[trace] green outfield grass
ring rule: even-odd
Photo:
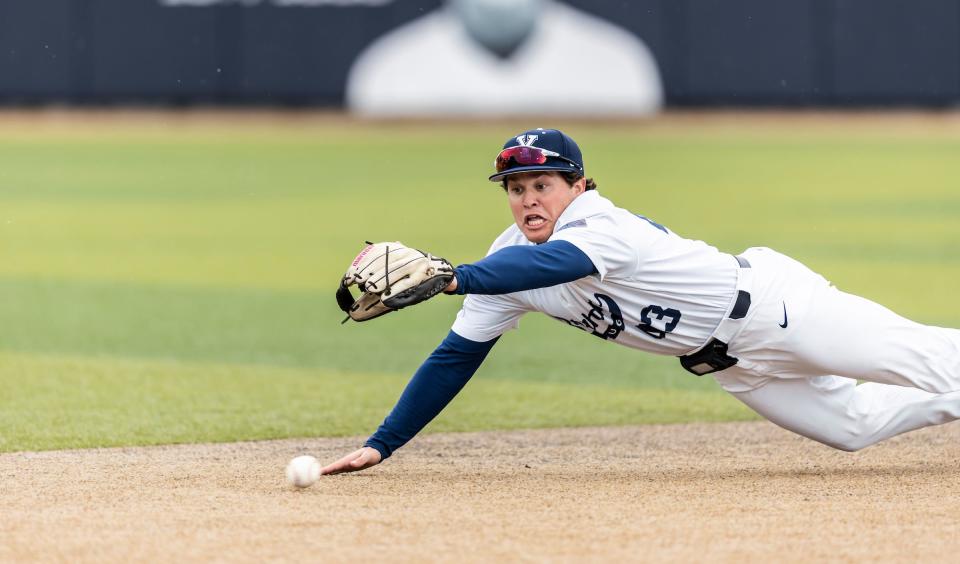
[[[477,259],[511,220],[502,191],[484,180],[500,142],[525,124],[376,125],[323,121],[295,126],[194,124],[181,127],[79,124],[42,129],[0,128],[0,451],[97,446],[364,434],[375,429],[417,366],[446,333],[461,300],[447,297],[365,324],[343,324],[332,295],[339,277],[364,240],[397,239],[462,263]],[[960,326],[956,284],[960,275],[960,136],[918,132],[884,134],[882,129],[772,127],[682,128],[580,124],[567,127],[585,150],[587,168],[604,195],[677,231],[735,253],[749,246],[771,246],[809,264],[839,285],[926,323]],[[504,337],[480,372],[429,431],[745,419],[752,415],[711,381],[690,376],[673,359],[657,358],[611,345],[541,316],[527,316],[519,330]]]

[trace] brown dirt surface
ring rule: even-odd
[[[326,477],[310,488],[296,491],[286,485],[282,469],[291,457],[307,452],[327,463],[354,449],[359,439],[321,439],[8,454],[0,455],[0,561],[152,562],[373,561],[714,561],[954,561],[960,552],[960,425],[926,429],[853,454],[835,451],[761,422],[432,435],[417,439],[381,466],[360,473]]]
[[[748,109],[670,110],[653,116],[637,117],[581,118],[566,116],[528,116],[524,118],[401,118],[381,119],[361,118],[342,111],[318,109],[250,108],[230,109],[210,107],[166,108],[107,107],[97,109],[60,107],[0,108],[0,135],[23,137],[38,135],[111,135],[126,131],[145,133],[153,131],[186,134],[208,129],[248,130],[259,127],[309,132],[329,128],[418,131],[455,130],[466,124],[477,130],[502,133],[503,129],[525,127],[532,121],[544,120],[566,127],[581,125],[654,134],[692,134],[716,135],[781,133],[787,129],[794,134],[828,135],[833,134],[877,135],[957,139],[960,135],[960,110],[919,110]]]

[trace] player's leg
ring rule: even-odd
[[[782,378],[812,375],[835,375],[862,380],[918,388],[929,392],[944,393],[960,390],[960,330],[924,325],[911,321],[870,300],[838,290],[822,277],[795,260],[770,250],[753,249],[744,253],[756,267],[755,297],[746,326],[730,344],[730,354],[742,360],[740,366],[759,376]]]
[[[944,393],[960,390],[960,330],[922,325],[907,319],[872,301],[827,286],[816,293],[804,320],[789,337],[789,370],[801,374],[835,374],[867,381],[918,388],[929,392]]]
[[[741,361],[737,366],[716,374],[717,381],[751,408],[784,428],[844,450],[855,450],[903,432],[960,418],[960,331],[927,326],[910,321],[869,300],[837,290],[824,279],[801,264],[778,253],[763,249],[752,251],[747,258],[757,265],[757,295],[747,324],[731,344],[730,353]],[[870,382],[857,386],[856,379]]]
[[[855,451],[904,432],[960,419],[960,392],[936,394],[913,388],[885,384],[869,383],[858,385],[852,379],[833,376],[821,376],[809,378],[772,379],[755,390],[731,393],[755,411],[781,427],[832,447],[848,451]]]

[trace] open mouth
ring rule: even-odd
[[[547,223],[547,220],[541,216],[537,215],[531,215],[524,218],[524,224],[528,227],[533,228],[537,228],[542,226]]]

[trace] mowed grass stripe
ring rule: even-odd
[[[475,259],[512,220],[500,189],[485,180],[491,138],[461,135],[444,146],[443,159],[424,163],[438,139],[359,124],[347,137],[339,134],[342,128],[318,129],[314,135],[259,128],[219,135],[152,134],[152,141],[94,135],[85,143],[48,138],[46,151],[38,138],[26,143],[7,137],[0,152],[0,237],[4,243],[0,275],[250,287],[307,289],[334,282],[363,240],[397,239],[426,248],[459,263]],[[625,207],[655,219],[682,235],[705,240],[733,253],[754,245],[770,246],[812,262],[841,253],[862,258],[959,262],[960,232],[956,219],[960,206],[960,142],[954,139],[832,137],[795,139],[789,135],[709,137],[579,126],[574,129],[588,153],[589,172],[600,182],[601,192]]]
[[[375,429],[404,386],[407,378],[393,375],[241,365],[173,362],[0,353],[4,399],[0,407],[0,451],[11,451],[195,442],[215,442],[309,436],[365,435]],[[615,390],[602,386],[540,382],[513,382],[476,377],[428,431],[432,432],[569,426],[750,419],[750,413],[730,397],[718,399],[716,394],[693,390]]]
[[[133,358],[201,363],[256,364],[268,367],[316,368],[330,371],[392,373],[408,378],[447,333],[462,298],[439,299],[362,324],[341,324],[344,315],[335,305],[331,292],[304,292],[138,285],[66,280],[0,279],[0,317],[6,324],[0,350],[41,354]],[[675,359],[656,357],[609,344],[538,313],[523,318],[521,330],[504,336],[480,371],[486,378],[577,383],[633,388],[673,388],[717,390],[711,379],[696,379],[680,369]]]
[[[335,284],[345,264],[362,244],[357,235],[370,232],[368,239],[390,239],[392,231],[421,246],[433,245],[456,262],[470,261],[483,254],[491,239],[509,224],[501,194],[494,192],[471,206],[478,211],[468,218],[448,220],[458,228],[448,237],[436,242],[438,224],[391,226],[374,222],[370,227],[339,225],[351,212],[319,196],[271,200],[267,202],[143,203],[138,204],[2,201],[0,231],[4,242],[0,276],[63,278],[246,288],[317,289]],[[770,246],[798,256],[817,268],[820,261],[841,257],[867,267],[876,262],[927,263],[932,267],[955,268],[960,264],[960,221],[960,198],[943,197],[921,203],[904,196],[883,206],[869,200],[861,206],[839,203],[830,209],[824,201],[796,205],[785,199],[777,211],[755,209],[741,222],[717,222],[693,224],[688,220],[669,222],[672,229],[686,236],[706,240],[729,252],[738,252],[747,246]],[[437,204],[451,207],[443,216],[455,218],[454,201]],[[418,210],[397,208],[404,217],[416,217]],[[655,206],[638,204],[631,209],[642,211]]]

